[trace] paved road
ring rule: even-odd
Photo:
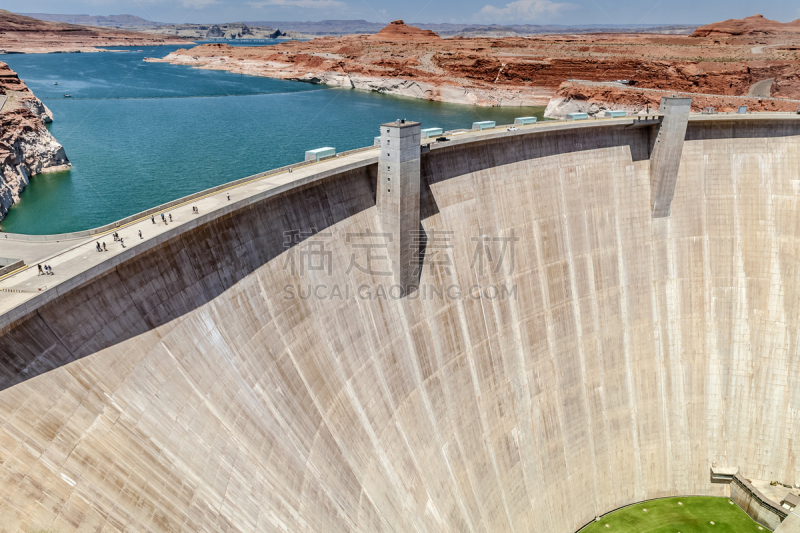
[[[19,259],[30,265],[42,260],[55,254],[62,250],[67,249],[87,239],[83,238],[76,240],[70,240],[50,242],[27,242],[7,239],[7,235],[0,233],[0,247],[3,257]]]
[[[768,98],[772,96],[770,90],[775,78],[771,78],[760,81],[756,83],[751,86],[747,96],[751,97]]]

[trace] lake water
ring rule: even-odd
[[[373,144],[379,124],[401,118],[422,121],[422,127],[467,128],[476,120],[495,120],[499,123],[511,123],[516,116],[543,115],[544,108],[483,108],[430,102],[358,91],[142,61],[146,57],[162,57],[178,47],[117,48],[121,52],[106,53],[6,55],[1,57],[55,114],[49,130],[64,147],[74,167],[69,171],[35,176],[1,225],[3,231],[31,234],[53,234],[93,228],[198,191],[253,174],[303,160],[305,150],[330,145],[340,152]]]

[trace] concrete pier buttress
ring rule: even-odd
[[[347,244],[347,234],[383,231],[376,203],[378,148],[315,163],[231,189],[169,208],[175,223],[165,226],[141,219],[118,229],[128,245],[97,253],[93,236],[48,259],[56,275],[37,277],[36,266],[0,279],[0,533],[49,529],[59,533],[268,532],[573,533],[596,516],[645,499],[679,495],[730,495],[730,485],[711,482],[709,465],[737,465],[745,478],[800,484],[800,122],[795,114],[692,115],[686,134],[669,218],[652,218],[650,170],[651,132],[637,118],[603,119],[448,135],[448,142],[432,143],[420,162],[420,219],[423,230],[449,230],[448,247],[424,254],[418,297],[376,298],[373,289],[386,279],[349,266],[352,258],[363,267],[368,251]],[[485,246],[498,258],[496,238],[516,236],[514,268],[478,270],[476,256]],[[328,268],[304,273],[289,267],[314,249],[322,252]],[[421,296],[424,286],[460,285],[462,297]],[[312,238],[286,247],[286,231],[318,229]],[[474,286],[515,288],[514,297],[492,297],[493,291],[469,291]],[[795,512],[779,527],[790,528]]]
[[[651,198],[653,218],[669,217],[679,170],[692,101],[691,98],[662,98],[660,112],[663,116],[661,124],[657,127],[656,136],[650,160],[651,186]]]
[[[388,243],[388,255],[391,261],[394,283],[402,288],[403,294],[418,284],[419,268],[420,228],[420,161],[421,153],[420,138],[421,134],[420,123],[399,121],[381,125],[381,150],[378,170],[377,203],[382,232],[390,236]]]

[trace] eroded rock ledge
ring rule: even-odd
[[[71,166],[63,148],[48,131],[44,124],[52,120],[52,114],[7,64],[0,62],[0,142],[0,221],[4,218],[11,206],[19,200],[20,193],[25,189],[31,177],[44,172],[67,169]]]

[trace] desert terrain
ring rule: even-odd
[[[211,44],[177,51],[164,57],[149,60],[270,77],[342,86],[439,101],[487,106],[550,105],[549,113],[555,117],[577,109],[594,113],[610,108],[641,112],[657,104],[664,92],[696,94],[695,111],[711,105],[722,111],[735,110],[740,104],[763,110],[796,110],[800,103],[800,21],[784,24],[756,16],[740,20],[727,21],[699,28],[691,35],[633,34],[612,33],[493,38],[442,38],[432,31],[415,28],[396,20],[375,35],[318,38],[307,42],[292,41],[265,48],[227,46],[223,44]],[[614,83],[626,79],[628,84]]]
[[[20,15],[4,10],[0,10],[0,53],[96,52],[98,47],[115,46],[143,46],[184,44],[190,41],[177,36],[159,35],[132,31],[86,26],[57,22],[51,22]]]

